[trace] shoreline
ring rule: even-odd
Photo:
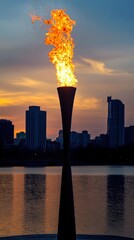
[[[1,240],[28,240],[26,239],[30,240],[32,239],[45,240],[57,240],[57,235],[55,234],[36,234],[34,235],[26,235],[14,236],[0,237]],[[108,235],[86,235],[78,234],[77,236],[77,240],[130,240],[134,239],[134,238],[120,236]]]

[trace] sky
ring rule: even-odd
[[[25,112],[31,105],[40,106],[42,110],[47,111],[47,138],[55,139],[58,135],[58,132],[62,127],[59,101],[57,91],[57,83],[55,66],[50,63],[48,56],[48,52],[53,48],[49,46],[44,45],[44,35],[47,31],[46,27],[39,22],[32,24],[29,14],[30,13],[42,16],[46,19],[50,19],[50,13],[52,9],[65,9],[71,18],[76,21],[76,25],[73,30],[72,36],[75,42],[74,57],[73,61],[75,65],[75,74],[78,81],[73,110],[72,127],[73,131],[81,132],[83,130],[88,130],[92,138],[107,131],[107,96],[112,96],[113,99],[120,99],[125,105],[125,126],[134,125],[134,110],[133,106],[134,100],[134,13],[133,15],[134,4],[134,0],[36,0],[5,0],[0,2],[0,119],[10,119],[15,126],[15,133],[21,131],[25,131]]]

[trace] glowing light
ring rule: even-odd
[[[45,35],[44,43],[48,45],[52,45],[55,47],[49,52],[49,56],[50,60],[56,67],[57,72],[56,73],[58,82],[58,86],[71,86],[75,87],[77,83],[77,81],[76,77],[74,73],[75,67],[72,60],[74,55],[74,46],[75,46],[72,36],[71,38],[71,33],[73,29],[73,27],[76,23],[73,19],[72,21],[67,13],[66,15],[66,11],[62,9],[56,9],[51,11],[51,18],[48,20],[43,20],[43,24],[51,25],[48,31]],[[32,16],[32,22],[34,23],[35,19],[36,20],[36,16]],[[38,16],[37,20],[41,20]]]

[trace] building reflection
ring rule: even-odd
[[[117,228],[121,230],[122,226],[123,228],[124,220],[124,208],[125,194],[125,190],[124,186],[125,182],[125,179],[123,175],[108,175],[107,178],[107,222],[111,229],[112,231],[112,229],[116,230]]]
[[[29,234],[36,233],[43,233],[45,224],[45,220],[44,216],[45,212],[45,201],[46,177],[45,175],[27,174],[24,177],[24,225],[25,233]]]
[[[59,174],[55,175],[51,174],[47,174],[46,177],[46,191],[45,208],[45,233],[57,233],[58,223],[59,206],[60,198],[60,189],[61,177]]]
[[[1,235],[5,235],[5,225],[6,227],[6,236],[11,235],[11,228],[13,212],[13,179],[13,175],[7,174],[1,174],[0,177],[0,231]]]
[[[13,210],[12,227],[13,234],[11,235],[15,235],[24,234],[23,223],[24,201],[23,202],[24,196],[24,174],[13,174],[13,207],[12,205]]]
[[[79,228],[79,233],[83,234],[87,234],[91,233],[92,234],[96,234],[105,233],[106,219],[106,180],[105,176],[97,176],[91,175],[93,176],[85,175],[80,176],[75,175],[73,178],[74,184],[74,195],[75,205],[76,225],[78,230]]]
[[[131,176],[125,176],[125,196],[126,194],[125,203],[125,222],[124,231],[126,235],[130,237],[134,237],[134,176],[130,175]]]

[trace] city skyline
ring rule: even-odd
[[[76,75],[78,80],[78,84],[74,106],[72,124],[72,129],[80,132],[84,129],[87,129],[93,137],[107,130],[107,108],[106,97],[111,96],[115,99],[120,99],[126,105],[126,113],[125,126],[133,125],[134,116],[133,109],[133,102],[134,98],[133,94],[134,88],[133,80],[134,40],[134,34],[133,30],[134,20],[133,12],[134,2],[131,0],[122,0],[104,1],[100,3],[100,0],[92,0],[85,3],[84,5],[82,0],[65,1],[61,0],[58,1],[54,0],[50,3],[45,0],[40,1],[30,0],[28,4],[26,0],[21,3],[15,0],[11,1],[7,0],[1,4],[0,15],[1,42],[0,47],[1,52],[0,57],[0,69],[1,73],[0,80],[0,118],[10,119],[15,126],[15,133],[25,129],[24,121],[25,117],[25,111],[29,105],[40,105],[48,114],[47,138],[55,138],[61,126],[61,119],[60,110],[57,92],[57,82],[54,68],[49,61],[48,56],[49,49],[43,43],[44,34],[46,30],[38,22],[32,26],[29,14],[34,12],[38,15],[48,18],[51,10],[57,8],[63,8],[70,14],[72,19],[76,20],[76,26],[73,34],[75,42],[75,56],[74,60],[76,67]]]
[[[124,133],[125,129],[129,128],[134,127],[134,125],[132,125],[126,126],[125,123],[124,118],[125,120],[125,104],[119,99],[112,99],[112,96],[107,96],[107,120],[106,118],[107,124],[107,128],[105,132],[102,132],[95,136],[91,136],[90,131],[89,134],[93,141],[93,139],[97,138],[102,135],[110,135],[110,132],[113,134],[118,135],[119,134],[118,130],[121,131],[122,139],[124,139]],[[37,106],[28,106],[29,111],[26,108],[25,113],[25,117],[24,121],[25,129],[22,131],[14,132],[14,137],[16,137],[21,133],[25,133],[26,135],[27,129],[27,123],[28,125],[27,116],[28,112],[31,112],[31,121],[30,119],[32,126],[35,119],[35,115],[34,117],[33,113],[38,116],[39,113],[37,112],[41,112],[45,114],[44,124],[45,128],[45,133],[46,139],[50,140],[49,136],[47,136],[47,124],[48,126],[47,117],[47,111],[44,110],[46,109],[39,109],[42,107],[35,105]],[[52,140],[56,140],[58,136],[59,132],[62,132],[62,126],[60,130],[59,128],[58,131]],[[0,119],[0,121],[7,121],[11,122],[11,119]],[[78,133],[79,132],[74,129],[71,129],[71,133],[74,132]],[[83,128],[81,131],[82,132],[88,132],[88,130]],[[118,136],[115,136],[116,140],[119,141]],[[38,127],[34,127],[34,129],[38,130]],[[33,131],[32,129],[31,134]],[[120,145],[123,145],[123,141],[122,144]],[[114,132],[115,130],[115,134]]]

